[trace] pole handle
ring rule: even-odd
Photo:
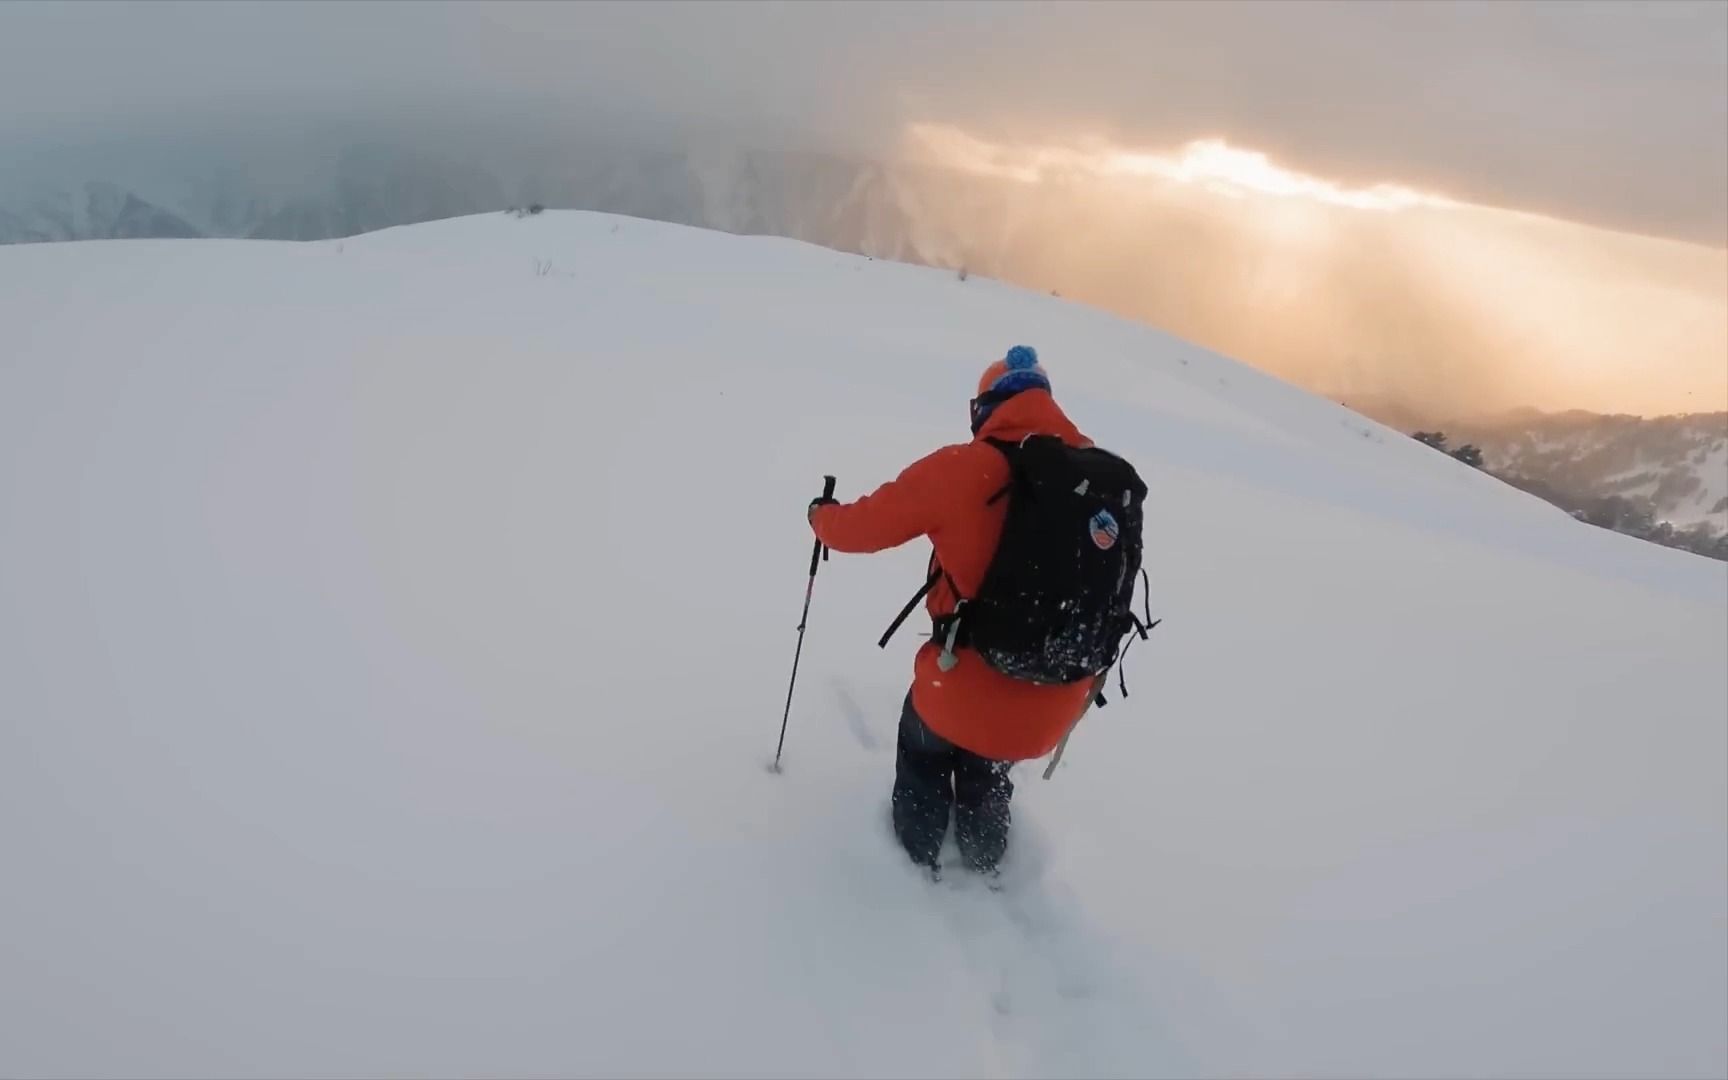
[[[817,574],[820,562],[827,558],[827,551],[821,541],[817,540],[814,545],[809,573],[812,580]],[[826,500],[832,499],[837,485],[836,477],[832,475],[825,475],[822,499]]]

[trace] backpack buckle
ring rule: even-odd
[[[955,610],[942,620],[943,624],[936,628],[937,635],[942,639],[942,645],[937,662],[939,670],[945,673],[952,671],[958,664],[957,648],[960,623],[967,601],[962,600],[957,603]]]

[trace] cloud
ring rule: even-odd
[[[1134,4],[842,3],[343,3],[12,3],[0,5],[0,149],[22,154],[33,140],[85,140],[164,132],[258,131],[292,139],[311,121],[404,126],[514,116],[554,135],[562,127],[630,132],[661,130],[882,153],[912,121],[951,123],[1008,142],[1059,144],[1087,132],[1132,145],[1179,146],[1207,136],[1261,149],[1293,170],[1359,188],[1389,175],[1418,190],[1722,245],[1728,234],[1728,10],[1718,3],[1492,2]]]
[[[916,123],[907,126],[905,138],[907,156],[959,171],[1031,183],[1132,178],[1203,186],[1228,198],[1252,194],[1310,200],[1335,206],[1366,210],[1386,210],[1455,205],[1445,196],[1383,181],[1357,188],[1279,165],[1263,152],[1236,147],[1219,138],[1197,139],[1169,152],[1117,148],[1098,138],[1088,138],[1073,146],[1000,144],[990,142],[951,125]]]
[[[938,213],[960,237],[976,238],[967,257],[977,269],[1143,320],[1319,392],[1358,404],[1391,403],[1441,419],[1523,406],[1653,414],[1728,409],[1728,250],[1607,230],[1547,216],[1487,207],[1385,181],[1357,186],[1297,171],[1265,153],[1208,139],[1165,150],[1088,138],[1066,145],[1004,143],[949,126],[921,125],[910,130],[911,152],[977,179]]]

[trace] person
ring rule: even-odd
[[[934,637],[918,650],[899,722],[891,817],[894,832],[912,860],[935,871],[951,815],[961,856],[968,868],[991,875],[1005,853],[1011,822],[1012,764],[1050,754],[1085,708],[1095,689],[1091,679],[1064,685],[1023,681],[997,671],[964,646],[947,657]],[[953,612],[959,599],[975,595],[994,554],[1006,514],[1006,500],[992,500],[1010,481],[1009,461],[987,439],[1017,442],[1031,435],[1053,435],[1074,448],[1092,445],[1056,403],[1047,374],[1031,347],[1017,345],[983,371],[971,407],[971,441],[934,450],[870,494],[848,504],[820,498],[809,504],[808,519],[817,539],[836,552],[864,554],[891,549],[925,536],[933,544],[933,583],[925,604],[933,621]]]

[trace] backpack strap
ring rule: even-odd
[[[884,648],[903,623],[909,618],[916,607],[930,592],[941,575],[940,568],[933,568],[923,585],[917,590],[895,617],[879,640],[879,648]]]
[[[1116,663],[1120,693],[1123,698],[1129,696],[1126,681],[1125,660],[1128,652],[1135,640],[1149,639],[1149,632],[1161,623],[1161,618],[1145,624],[1139,617],[1131,614],[1130,617],[1136,636],[1131,636],[1118,657]],[[1101,693],[1099,705],[1104,704]]]
[[[1161,623],[1162,619],[1152,620],[1150,610],[1150,580],[1146,570],[1143,565],[1140,570],[1140,575],[1144,588],[1143,596],[1146,614],[1146,621],[1131,612],[1131,601],[1128,615],[1134,634],[1123,647],[1115,662],[1119,683],[1120,694],[1125,699],[1129,694],[1126,684],[1125,661],[1128,652],[1135,640],[1149,640],[1149,632]],[[1101,691],[1098,695],[1097,704],[1102,707],[1105,703]]]
[[[879,648],[885,648],[890,639],[940,580],[945,579],[956,600],[956,611],[935,620],[934,633],[937,637],[946,637],[944,655],[951,658],[959,643],[957,626],[961,610],[967,601],[952,578],[940,565],[933,553],[927,580],[903,607],[879,640]],[[1003,454],[1010,468],[1010,480],[986,501],[987,506],[994,504],[1009,494],[1014,487],[1018,476],[1017,459],[1020,444],[988,436],[983,441]]]
[[[945,578],[958,603],[963,603],[958,587],[932,555],[930,562],[930,570],[926,581],[904,606],[897,615],[879,640],[879,648],[885,648],[891,638],[910,616],[917,606],[932,590],[938,581]]]
[[[879,648],[885,648],[888,642],[940,580],[945,579],[956,600],[955,611],[938,619],[934,631],[937,636],[946,636],[945,655],[951,658],[954,649],[963,644],[958,635],[957,626],[961,610],[968,602],[952,578],[940,565],[933,553],[927,579],[917,592],[909,599],[878,641]],[[998,450],[1005,458],[1010,470],[1010,480],[986,501],[986,506],[993,505],[1011,493],[1020,481],[1019,456],[1026,441],[1035,438],[1055,438],[1051,436],[1030,435],[1018,442],[988,436],[982,441]]]
[[[1010,474],[1008,482],[986,500],[986,506],[992,506],[1008,495],[1014,488],[1019,475],[1018,462],[1018,455],[1020,444],[993,437],[987,437],[984,441],[1002,454],[1009,466]]]
[[[988,436],[983,441],[1001,453],[1009,466],[1010,474],[1009,480],[985,502],[988,507],[1000,501],[1018,488],[1023,482],[1021,456],[1026,450],[1026,444],[1034,440],[1052,440],[1060,444],[1058,436],[1031,434],[1016,442]]]

